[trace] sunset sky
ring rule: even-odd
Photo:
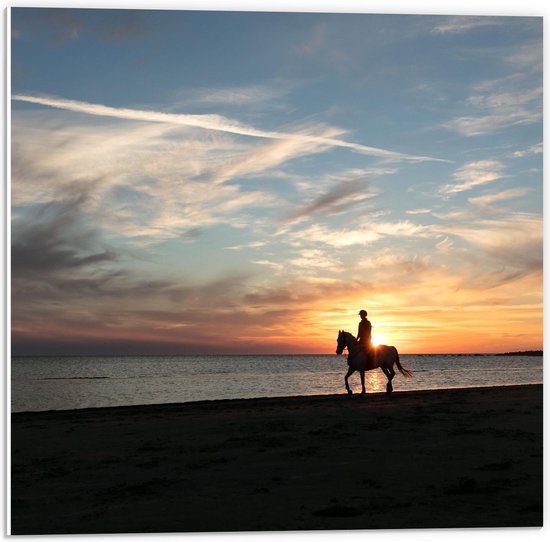
[[[542,18],[281,13],[20,9],[11,10],[11,219],[12,353],[31,354],[334,353],[339,328],[356,333],[359,309],[367,308],[376,336],[404,353],[499,352],[542,348],[542,195]]]

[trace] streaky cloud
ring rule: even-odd
[[[500,173],[503,168],[502,163],[497,160],[491,159],[486,159],[468,163],[455,171],[453,177],[461,183],[448,184],[440,188],[440,193],[445,194],[453,194],[469,190],[475,187],[499,180],[504,176]]]
[[[502,111],[497,113],[479,116],[464,116],[458,117],[442,125],[445,128],[456,132],[466,137],[471,137],[489,134],[507,129],[511,127],[525,125],[533,124],[540,121],[543,114],[539,111],[531,111],[523,109],[519,109],[515,111]]]
[[[329,192],[323,194],[310,203],[294,211],[285,217],[285,221],[294,221],[303,217],[318,213],[323,213],[327,215],[337,214],[343,212],[351,207],[365,202],[376,197],[375,193],[370,191],[369,183],[364,179],[354,179],[345,181],[332,188]]]
[[[450,162],[447,160],[425,156],[411,155],[356,143],[351,143],[340,139],[329,137],[322,137],[306,134],[260,130],[231,119],[218,115],[194,115],[125,108],[120,108],[87,102],[58,98],[17,94],[11,98],[15,101],[19,101],[98,116],[119,118],[121,119],[182,125],[252,137],[301,141],[306,140],[331,146],[348,148],[360,153],[395,160]]]
[[[470,31],[471,30],[489,26],[495,26],[502,25],[505,19],[485,16],[478,17],[474,16],[454,16],[456,17],[451,17],[442,24],[435,26],[432,30],[432,34],[462,34]]]
[[[443,128],[454,131],[466,137],[478,136],[501,131],[516,126],[529,125],[538,122],[542,119],[542,86],[538,85],[530,88],[521,85],[511,91],[503,92],[501,88],[503,84],[514,85],[521,83],[522,77],[515,74],[506,78],[482,82],[475,87],[476,93],[468,98],[468,105],[479,113],[458,116],[443,124]]]
[[[456,238],[460,238],[474,248],[509,269],[519,269],[523,275],[542,270],[543,260],[543,222],[541,217],[524,213],[515,213],[502,218],[488,218],[461,224],[435,225],[430,228],[434,232]]]
[[[496,202],[512,199],[515,199],[523,196],[533,190],[532,188],[519,188],[515,189],[511,189],[502,191],[498,193],[492,194],[486,194],[478,196],[468,198],[469,202],[475,205],[482,206],[488,206]]]
[[[421,208],[417,209],[410,209],[405,211],[406,214],[414,215],[425,214],[429,214],[432,212],[431,209],[425,208]]]
[[[111,250],[103,247],[98,248],[98,232],[86,225],[81,215],[81,210],[89,197],[85,192],[69,196],[64,200],[55,200],[42,204],[36,205],[31,216],[20,217],[13,220],[12,231],[12,268],[15,280],[32,276],[44,277],[53,272],[82,269],[94,264],[116,260],[116,254]]]
[[[541,142],[527,148],[523,150],[519,150],[512,153],[511,157],[516,158],[521,158],[532,155],[541,154],[543,153],[543,143]]]

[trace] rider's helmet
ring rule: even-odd
[[[367,315],[367,311],[363,309],[361,311],[360,309],[359,315],[362,317],[366,317]]]

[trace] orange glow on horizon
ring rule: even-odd
[[[543,307],[539,296],[540,276],[530,276],[485,292],[471,288],[451,291],[452,281],[433,272],[419,277],[411,290],[368,292],[358,289],[348,293],[338,290],[330,296],[339,300],[337,305],[328,307],[326,298],[289,307],[286,300],[275,306],[281,314],[264,318],[264,308],[237,307],[224,311],[221,318],[201,317],[184,326],[180,315],[152,322],[138,312],[131,319],[131,307],[127,308],[128,319],[100,325],[81,307],[67,308],[63,320],[46,322],[39,318],[34,321],[27,315],[13,315],[12,338],[17,345],[57,341],[70,352],[73,346],[95,344],[116,345],[117,341],[127,342],[130,350],[132,341],[136,341],[135,352],[140,353],[146,341],[159,350],[164,343],[166,353],[194,352],[196,348],[218,352],[261,354],[334,354],[338,330],[343,329],[356,335],[359,321],[358,308],[365,307],[372,325],[372,342],[396,347],[401,354],[497,353],[528,350],[542,350],[543,324]],[[301,290],[314,296],[316,284],[300,283]],[[437,289],[437,295],[426,295],[427,288]],[[507,299],[513,299],[516,304],[508,306]],[[419,297],[422,288],[425,297]]]

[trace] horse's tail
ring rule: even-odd
[[[408,378],[412,377],[412,371],[411,371],[407,369],[402,366],[399,359],[399,355],[396,348],[394,347],[396,358],[395,362],[398,369],[401,373],[404,376]]]

